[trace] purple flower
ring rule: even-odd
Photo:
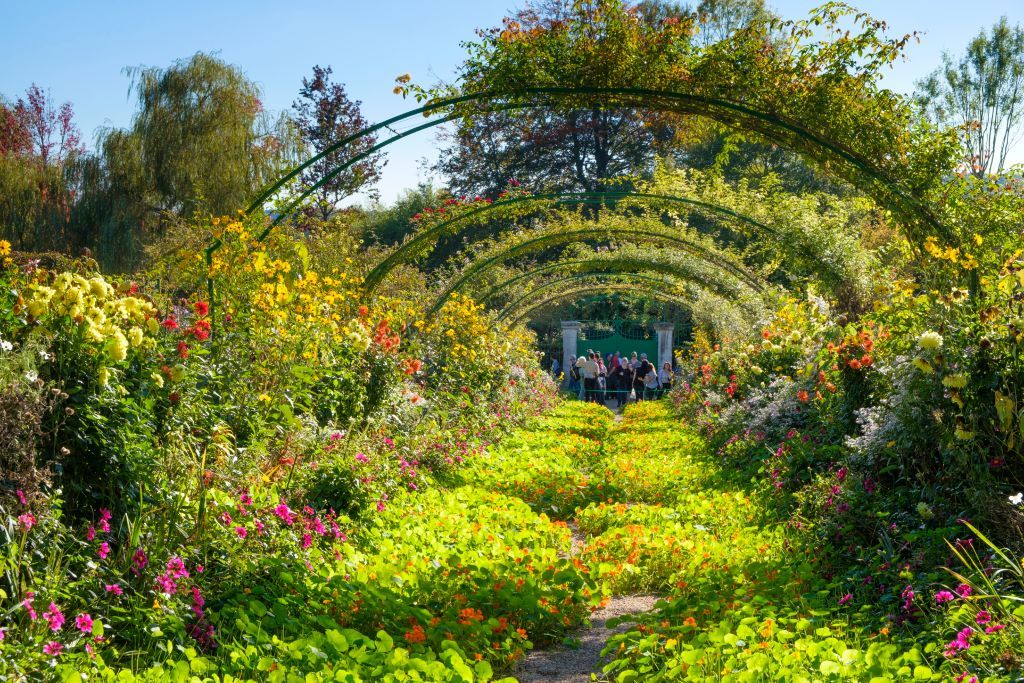
[[[972,589],[970,585],[962,583],[956,587],[955,591],[959,596],[964,598],[969,597],[972,593]]]
[[[58,656],[63,649],[63,645],[55,641],[51,641],[45,645],[44,644],[43,651],[44,653],[51,656]]]
[[[937,604],[941,604],[949,602],[955,599],[955,596],[951,592],[944,590],[935,593],[935,601]]]
[[[852,594],[849,593],[839,599],[838,602],[839,606],[845,605],[850,602],[853,598]]]
[[[247,537],[247,529],[243,526],[235,526],[235,532],[238,537],[244,539]]]
[[[84,633],[91,633],[93,628],[93,620],[91,615],[83,613],[77,616],[75,622],[78,629]]]

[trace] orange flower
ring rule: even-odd
[[[420,624],[415,624],[412,629],[404,634],[405,640],[411,644],[420,643],[426,641],[426,635]]]
[[[808,391],[804,390],[797,391],[797,397],[800,402],[807,403],[809,400],[809,396]]]
[[[862,368],[862,364],[858,359],[853,359],[848,362],[849,367],[854,370],[859,370]]]
[[[358,309],[358,315],[363,318],[367,317],[369,313],[369,308],[365,305],[361,305]]]
[[[695,628],[697,627],[697,623],[694,617],[690,616],[684,620],[683,625]]]

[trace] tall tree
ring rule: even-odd
[[[24,250],[64,250],[78,246],[69,231],[70,214],[78,191],[77,162],[83,151],[79,130],[75,124],[72,105],[66,102],[58,106],[49,92],[32,83],[23,96],[10,106],[0,103],[0,237],[10,240],[17,248]]]
[[[73,120],[74,113],[70,102],[65,102],[57,108],[50,95],[33,83],[26,92],[26,98],[19,98],[14,108],[14,114],[29,135],[31,146],[30,152],[46,167],[52,164],[62,165],[75,155],[84,151],[81,141],[81,135]]]
[[[1024,29],[1019,25],[1011,27],[1004,15],[987,34],[984,29],[970,42],[964,54],[957,60],[947,52],[943,56],[943,66],[918,84],[917,99],[930,119],[942,126],[962,126],[973,173],[980,176],[1004,170],[1012,147],[1021,138],[1021,124],[1024,119]]]
[[[295,137],[286,118],[274,119],[263,110],[258,87],[237,68],[211,55],[199,53],[187,60],[179,60],[167,68],[150,67],[126,70],[132,79],[130,91],[137,96],[139,108],[129,129],[109,129],[100,135],[98,156],[89,161],[83,173],[83,196],[75,221],[95,242],[100,260],[112,267],[130,267],[139,256],[138,246],[162,234],[167,222],[202,214],[228,215],[246,206],[257,191],[295,161]]]
[[[331,82],[332,68],[313,66],[312,78],[303,78],[298,100],[293,103],[297,126],[303,142],[313,154],[319,155],[338,142],[366,128],[368,125],[360,110],[361,102],[349,99],[343,84]],[[378,181],[385,161],[381,153],[369,156],[328,180],[314,192],[314,210],[326,221],[341,200]],[[377,135],[367,135],[338,151],[329,152],[302,174],[301,184],[308,189],[322,180],[341,163],[372,148],[377,142]]]
[[[715,133],[715,129],[680,117],[633,109],[606,109],[595,107],[584,109],[536,109],[482,113],[453,132],[442,133],[444,150],[435,168],[448,177],[456,194],[480,194],[493,197],[512,177],[534,188],[556,191],[597,191],[629,183],[628,176],[643,176],[652,171],[657,155],[678,154],[682,146]],[[617,32],[605,24],[601,3],[590,0],[538,0],[505,20],[502,27],[481,32],[481,35],[571,32],[573,39],[615,45],[629,29]],[[656,0],[648,0],[630,10],[637,23],[652,27],[674,25],[699,15],[701,30],[691,38],[696,43],[720,40],[752,22],[769,19],[763,0],[704,0],[695,7]],[[615,55],[610,53],[604,63],[613,70]]]

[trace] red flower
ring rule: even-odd
[[[178,329],[178,324],[173,316],[168,316],[161,324],[165,329],[170,330],[174,330]]]
[[[187,342],[183,341],[179,341],[177,345],[177,350],[179,354],[182,359],[187,359],[189,355],[189,348]]]
[[[209,311],[209,304],[204,301],[195,302],[194,307],[195,313],[200,317],[204,317],[208,315]]]

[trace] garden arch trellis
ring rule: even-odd
[[[478,303],[484,304],[504,289],[537,276],[556,272],[560,270],[582,268],[579,274],[599,272],[588,269],[591,267],[598,268],[616,268],[605,272],[610,274],[631,273],[646,271],[679,277],[684,280],[695,279],[695,275],[687,269],[677,264],[645,260],[635,256],[617,257],[613,256],[608,258],[583,259],[571,261],[562,260],[532,269],[514,276],[493,286],[477,298]],[[721,282],[715,282],[714,287],[722,296],[731,296],[737,293],[733,291],[726,292]]]
[[[777,231],[771,226],[724,206],[691,198],[671,195],[626,192],[611,192],[607,193],[555,193],[525,196],[501,200],[481,206],[429,227],[401,245],[377,265],[364,279],[364,291],[370,294],[396,266],[408,262],[418,254],[422,248],[429,246],[442,236],[447,235],[450,229],[471,218],[507,207],[521,204],[549,202],[555,205],[594,204],[628,200],[647,201],[685,206],[713,213],[739,221],[755,229],[777,236]]]
[[[300,193],[257,237],[260,243],[309,196],[331,179],[356,163],[402,139],[437,126],[472,114],[468,107],[483,103],[495,110],[592,106],[607,108],[638,108],[705,117],[732,128],[757,133],[773,143],[838,170],[836,174],[865,192],[896,217],[905,233],[915,244],[932,234],[946,243],[955,243],[952,232],[939,221],[929,207],[883,169],[846,146],[804,126],[797,120],[728,99],[687,92],[627,87],[606,87],[524,86],[507,91],[471,93],[432,101],[346,137],[287,173],[256,198],[246,210],[247,214],[263,210],[264,204],[289,182],[313,164],[381,130],[392,131],[392,136],[349,158],[326,173],[319,181]],[[438,113],[442,116],[399,133],[393,126],[416,116],[429,116]],[[218,237],[205,251],[206,264],[212,265],[213,255],[223,244]],[[215,301],[212,275],[208,280],[208,292],[211,306]]]
[[[501,309],[497,316],[499,321],[504,319],[507,315],[538,294],[567,283],[594,280],[605,278],[617,280],[621,279],[631,284],[641,283],[654,286],[661,289],[674,291],[681,295],[686,292],[686,285],[690,284],[702,289],[706,289],[703,282],[695,278],[691,278],[678,281],[641,273],[606,271],[600,272],[577,273],[556,278],[531,288]],[[595,289],[599,289],[604,282],[598,281],[595,285]]]
[[[595,284],[589,284],[558,291],[535,301],[530,302],[518,310],[506,310],[499,313],[498,322],[506,323],[510,327],[520,322],[526,315],[540,307],[577,295],[594,295],[599,292],[604,294],[615,293],[627,294],[640,299],[651,299],[671,303],[679,303],[681,293],[673,290],[654,288],[647,290],[638,290],[636,283],[613,283]]]
[[[714,253],[704,245],[695,244],[684,236],[667,231],[629,227],[610,227],[606,225],[597,224],[591,227],[549,234],[515,244],[492,255],[474,262],[455,278],[441,293],[427,312],[428,316],[434,315],[451,296],[484,271],[511,258],[553,246],[569,243],[576,240],[593,239],[602,236],[641,238],[671,244],[699,258],[706,258],[715,265],[720,266],[756,291],[765,291],[766,285],[755,275]]]

